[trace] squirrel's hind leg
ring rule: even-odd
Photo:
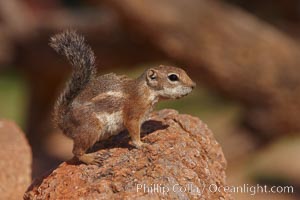
[[[78,133],[73,139],[74,143],[73,148],[73,152],[74,156],[84,163],[87,164],[100,164],[103,159],[96,153],[86,153],[88,149],[89,149],[94,146],[94,145],[99,139],[99,133],[101,132],[102,128],[101,124],[97,118],[93,118],[90,116],[88,121],[83,122],[85,123],[85,124],[75,130],[79,132]]]

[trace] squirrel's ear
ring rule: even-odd
[[[147,80],[148,84],[152,86],[156,86],[157,84],[157,74],[156,70],[152,69],[148,69],[146,75]]]
[[[148,70],[147,71],[147,78],[153,80],[157,78],[157,73],[154,69],[150,69]]]

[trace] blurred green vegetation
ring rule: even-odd
[[[22,127],[24,127],[25,123],[26,109],[28,93],[28,89],[27,85],[25,81],[21,76],[21,75],[14,71],[7,71],[0,74],[0,118],[9,119],[14,121]]]

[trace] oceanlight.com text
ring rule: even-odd
[[[291,194],[295,192],[293,186],[270,186],[257,184],[257,185],[244,184],[239,186],[219,186],[216,184],[205,185],[205,184],[196,185],[192,183],[189,183],[185,185],[176,184],[172,185],[156,184],[149,184],[151,185],[143,184],[136,184],[136,191],[151,194],[159,193],[163,195],[174,192],[175,193],[189,193],[193,195],[201,196],[204,192],[217,193],[243,193],[251,195],[255,195],[259,193],[284,193]]]

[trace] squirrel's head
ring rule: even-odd
[[[196,85],[186,73],[183,69],[169,66],[165,66],[161,65],[160,66],[148,69],[145,73],[146,77],[147,85],[154,91],[157,96],[163,99],[170,99],[179,98],[185,96],[191,92],[192,90]]]

